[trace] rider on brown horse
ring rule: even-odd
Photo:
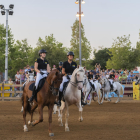
[[[35,65],[35,71],[37,72],[37,76],[36,79],[35,84],[31,98],[30,97],[29,101],[32,102],[37,93],[37,91],[38,85],[40,80],[46,77],[47,77],[47,75],[50,71],[50,67],[48,62],[45,58],[46,56],[46,52],[47,54],[46,50],[42,49],[37,53],[39,54],[40,58],[36,59],[35,62],[34,67]]]

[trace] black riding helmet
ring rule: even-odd
[[[59,66],[62,66],[63,64],[63,62],[61,60],[59,63]]]
[[[41,53],[46,53],[48,52],[44,49],[40,49],[42,50],[39,50],[38,55],[39,53],[39,57]]]
[[[74,53],[71,51],[67,53],[67,56],[72,55],[73,55],[74,58]]]

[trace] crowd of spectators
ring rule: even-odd
[[[139,72],[136,66],[133,70],[126,70],[128,69],[122,70],[124,69],[117,70],[113,69],[109,70],[108,69],[104,70],[106,69],[101,69],[101,65],[100,64],[97,64],[96,63],[95,68],[93,71],[92,69],[93,79],[94,80],[96,73],[99,72],[100,78],[107,77],[105,78],[109,78],[110,73],[113,71],[115,72],[115,81],[117,81],[121,83],[122,84],[132,84],[132,82],[137,80],[139,77]],[[92,70],[87,71],[90,73],[91,71]]]

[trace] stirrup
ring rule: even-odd
[[[32,95],[28,100],[29,102],[33,102],[34,96]]]
[[[59,108],[61,105],[61,101],[58,100],[57,105]]]

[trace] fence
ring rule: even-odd
[[[10,85],[12,84],[6,84],[2,83],[0,86],[0,89],[3,89],[1,90],[0,93],[2,96],[1,95],[0,100],[4,101],[5,100],[18,100],[22,97],[4,97],[4,94],[7,93],[14,93],[14,95],[18,94],[19,93],[23,93],[23,91],[17,90],[16,91],[16,87],[22,87],[23,85],[16,84]],[[12,87],[13,88],[14,86],[14,91],[10,91],[4,90],[5,87]],[[3,88],[1,88],[1,87],[2,87]]]

